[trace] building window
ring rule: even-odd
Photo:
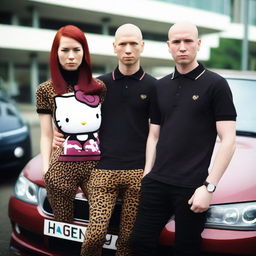
[[[0,23],[3,24],[11,24],[11,13],[7,12],[4,12],[0,11]]]

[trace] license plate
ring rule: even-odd
[[[79,225],[72,224],[54,221],[46,219],[44,221],[44,235],[50,236],[58,238],[63,239],[79,242],[83,242],[86,229],[86,227]],[[103,247],[109,249],[116,250],[116,241],[118,237],[117,235],[107,234],[106,237],[106,241]]]

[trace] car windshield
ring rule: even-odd
[[[6,132],[18,129],[22,127],[23,126],[23,122],[16,109],[14,105],[10,102],[9,102],[5,99],[0,97],[0,133]]]
[[[232,91],[234,102],[236,108],[237,114],[237,130],[238,132],[253,133],[251,134],[256,133],[256,80],[239,79],[235,79],[227,78],[227,79]]]

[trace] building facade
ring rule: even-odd
[[[247,41],[256,44],[256,0],[250,0],[157,0],[131,0],[127,1],[117,0],[1,0],[0,19],[0,87],[5,90],[19,102],[33,104],[35,100],[35,92],[37,85],[49,78],[48,59],[52,41],[57,29],[64,25],[71,24],[77,25],[86,33],[92,57],[94,75],[106,73],[115,68],[117,64],[116,57],[112,48],[113,36],[117,27],[125,23],[132,23],[139,26],[142,30],[145,41],[145,49],[142,55],[142,65],[146,71],[157,77],[167,74],[173,69],[173,63],[166,44],[168,28],[174,23],[180,20],[185,20],[193,22],[198,26],[200,36],[203,41],[199,56],[200,61],[209,61],[211,49],[218,47],[220,38],[235,38],[243,41],[245,29],[245,18],[247,22]],[[247,6],[247,16],[244,18],[243,6]]]

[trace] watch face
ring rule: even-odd
[[[212,184],[208,184],[207,189],[209,192],[214,192],[215,188],[216,187]]]

